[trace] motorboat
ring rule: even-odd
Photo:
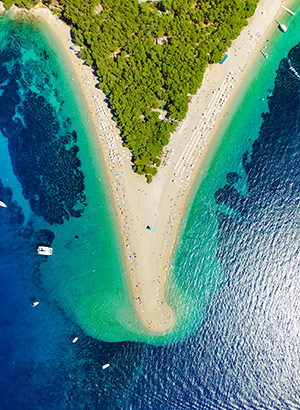
[[[279,24],[279,28],[282,32],[286,33],[288,29],[288,26],[284,24],[280,23],[282,24]]]
[[[39,255],[45,255],[47,256],[52,255],[53,251],[53,248],[45,246],[38,246],[37,251]]]
[[[283,5],[282,7],[291,15],[294,16],[295,14],[295,12],[294,12],[288,8]]]
[[[274,21],[277,23],[280,30],[281,31],[285,33],[287,32],[288,28],[288,26],[276,20]]]
[[[0,206],[5,208],[8,206],[2,201],[0,201]]]

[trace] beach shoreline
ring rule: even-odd
[[[218,142],[216,137],[220,129],[244,84],[245,80],[269,36],[277,28],[274,20],[284,13],[281,0],[261,0],[254,15],[227,52],[228,58],[223,65],[218,64],[208,67],[205,73],[202,86],[192,98],[187,115],[171,136],[169,144],[165,147],[161,166],[151,184],[147,184],[144,177],[134,174],[131,167],[131,155],[128,149],[123,147],[120,135],[105,101],[106,95],[96,87],[97,80],[92,71],[77,55],[79,47],[70,48],[70,28],[60,20],[46,7],[35,7],[31,12],[38,20],[47,25],[64,51],[84,96],[94,126],[95,134],[104,163],[115,208],[127,271],[125,277],[130,287],[133,302],[140,322],[154,334],[164,334],[171,329],[176,318],[171,308],[165,300],[165,290],[180,232],[185,221],[195,188],[199,183],[199,175],[203,173],[207,158],[215,149]],[[13,13],[18,13],[20,9],[13,9]],[[294,3],[290,0],[286,5]]]

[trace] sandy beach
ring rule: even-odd
[[[161,166],[156,177],[151,184],[147,184],[145,178],[132,173],[130,151],[122,146],[120,135],[105,101],[105,94],[95,87],[97,80],[92,71],[77,55],[79,49],[76,45],[74,50],[70,50],[70,28],[51,13],[47,8],[37,7],[32,12],[43,24],[47,24],[64,51],[73,68],[75,81],[80,84],[95,128],[95,137],[99,144],[99,153],[104,161],[113,198],[126,260],[128,282],[139,319],[153,333],[165,333],[170,329],[176,319],[172,310],[165,300],[165,286],[168,275],[172,274],[172,260],[186,202],[189,194],[209,149],[214,146],[216,133],[241,87],[252,65],[272,32],[277,29],[274,19],[284,13],[281,0],[261,0],[254,15],[228,51],[228,58],[225,63],[209,66],[205,74],[201,89],[193,97],[186,117],[171,136],[169,145],[165,147]]]

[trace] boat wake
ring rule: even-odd
[[[296,76],[298,80],[300,80],[300,76],[297,71],[292,65],[292,63],[290,59],[287,59],[287,63],[288,61],[290,71],[292,71],[292,73]]]

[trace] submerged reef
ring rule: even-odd
[[[85,205],[84,182],[84,176],[81,170],[81,163],[78,157],[77,134],[72,127],[72,121],[63,112],[62,107],[64,103],[59,91],[56,87],[57,73],[52,69],[47,52],[34,42],[24,42],[25,31],[31,29],[26,25],[18,22],[13,28],[14,34],[12,43],[8,42],[1,48],[0,61],[0,129],[4,136],[8,138],[8,145],[14,172],[22,185],[24,197],[29,200],[32,211],[37,215],[43,217],[49,224],[61,224],[72,217],[81,217]]]

